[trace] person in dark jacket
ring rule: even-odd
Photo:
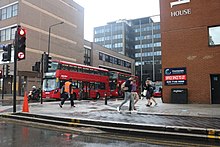
[[[126,90],[124,90],[125,95],[124,100],[117,108],[117,111],[120,112],[122,106],[129,100],[131,101],[131,110],[134,111],[134,99],[131,93],[132,89],[132,82],[134,79],[135,78],[131,77],[127,80],[126,79],[125,87],[127,87]]]
[[[151,84],[151,81],[150,80],[146,80],[146,84],[145,82],[146,85],[144,86],[144,90],[147,90],[146,96],[147,102],[146,106],[149,107],[152,105],[151,99],[153,101],[154,101],[156,107],[157,103],[154,98],[153,94],[154,92],[154,88]]]

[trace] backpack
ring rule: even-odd
[[[124,91],[128,90],[128,87],[125,87],[126,82],[123,82],[121,86],[121,90]]]

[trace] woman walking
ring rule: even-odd
[[[153,95],[154,91],[154,87],[151,85],[151,81],[150,80],[146,80],[146,84],[145,82],[146,85],[144,86],[144,90],[147,90],[146,96],[147,102],[146,106],[149,107],[152,105],[151,99],[155,104],[156,107],[157,103],[154,98]]]

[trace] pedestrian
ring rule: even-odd
[[[151,99],[153,101],[154,101],[156,107],[157,103],[154,98],[153,95],[154,91],[154,87],[151,85],[151,81],[150,80],[146,80],[145,87],[144,85],[144,90],[147,90],[146,96],[147,102],[146,106],[149,107],[152,105]]]
[[[63,88],[63,94],[62,92],[61,97],[64,99],[62,99],[60,104],[58,105],[62,108],[63,105],[67,98],[69,98],[71,103],[71,107],[75,107],[73,97],[73,90],[72,92],[73,87],[72,83],[72,79],[70,77],[69,81],[66,81],[63,86],[64,90]]]
[[[117,111],[120,112],[122,106],[129,100],[130,100],[131,104],[130,102],[131,106],[131,111],[134,111],[134,99],[131,93],[132,87],[132,85],[133,77],[130,77],[127,81],[126,79],[124,90],[125,96],[124,97],[124,101],[117,107]]]
[[[139,100],[139,96],[137,92],[137,84],[135,78],[132,83],[132,88],[131,92],[134,99],[134,110],[137,110],[135,106],[135,105],[138,101]]]

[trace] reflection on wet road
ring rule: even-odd
[[[0,143],[1,147],[43,147],[52,147],[50,146],[57,147],[69,147],[67,146],[76,147],[133,147],[145,147],[147,146],[152,147],[175,146],[179,146],[183,147],[188,146],[192,147],[193,146],[200,146],[208,147],[211,145],[206,145],[199,142],[181,141],[168,139],[157,138],[126,136],[118,134],[112,134],[114,133],[109,134],[105,132],[97,131],[92,132],[93,130],[88,134],[84,134],[80,132],[78,132],[63,130],[63,128],[53,129],[49,126],[43,127],[37,126],[37,124],[32,124],[30,127],[25,124],[17,123],[6,120],[0,120]],[[212,147],[215,146],[213,142]],[[84,129],[86,128],[81,128]]]

